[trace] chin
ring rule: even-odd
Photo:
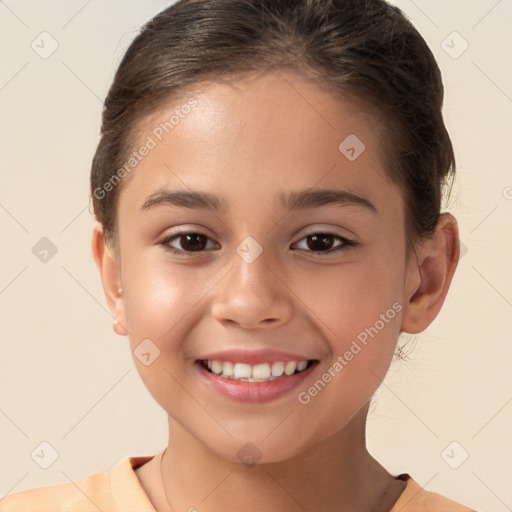
[[[256,439],[249,436],[245,437],[241,437],[222,442],[216,442],[213,440],[204,444],[206,448],[215,453],[220,457],[231,462],[242,464],[248,467],[283,462],[291,459],[301,454],[309,447],[317,443],[311,442],[306,446],[298,445],[296,438],[293,443],[289,443],[291,436],[276,436],[272,439]]]

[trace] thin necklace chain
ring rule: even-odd
[[[163,474],[163,457],[165,454],[167,448],[165,448],[164,451],[161,456],[160,463],[160,470],[162,482],[162,485],[166,501],[171,511],[175,511],[174,510],[170,503],[166,492]]]
[[[160,469],[162,484],[163,489],[165,498],[167,502],[167,504],[172,512],[174,512],[174,510],[169,500],[166,492],[163,474],[163,456],[165,455],[167,447],[166,447],[163,452],[160,459]],[[406,485],[402,491],[402,493],[404,492],[406,487],[407,487],[407,482],[406,478],[403,478],[407,475],[405,474],[401,474],[395,479],[400,480],[404,480],[406,481]]]

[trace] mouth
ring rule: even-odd
[[[303,372],[309,369],[318,360],[277,361],[252,365],[247,363],[226,361],[208,360],[197,360],[196,363],[210,373],[228,379],[237,381],[254,383],[261,382],[267,382],[292,376]]]
[[[318,359],[307,360],[260,362],[253,364],[242,362],[201,359],[195,361],[200,379],[211,390],[223,397],[236,402],[255,403],[264,403],[280,399],[290,399],[292,392],[304,384],[309,375],[313,372],[320,362]]]

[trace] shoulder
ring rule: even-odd
[[[95,473],[83,479],[55,485],[28,489],[8,495],[0,500],[0,512],[52,512],[91,511],[103,510],[116,511],[120,510],[127,511],[131,510],[155,512],[135,475],[134,468],[150,460],[150,456],[142,457],[129,457],[122,460],[109,472],[101,472]]]
[[[407,485],[403,493],[393,507],[390,512],[478,512],[473,509],[450,499],[438,493],[426,490],[422,487],[408,474],[404,474],[399,477],[406,481]]]
[[[96,509],[101,509],[103,504],[106,508],[112,508],[109,499],[109,473],[96,473],[84,479],[66,483],[49,486],[33,488],[11,494],[0,500],[0,512],[49,512],[94,509],[94,505],[98,505]]]

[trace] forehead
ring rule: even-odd
[[[140,206],[144,202],[143,197],[164,186],[200,189],[221,187],[231,199],[244,202],[248,196],[267,195],[273,189],[322,187],[343,185],[352,190],[374,195],[391,185],[384,169],[381,147],[373,128],[376,119],[351,96],[335,96],[329,91],[295,73],[283,71],[218,82],[201,82],[139,122],[132,148],[135,153],[150,140],[152,148],[136,166],[129,179],[133,186],[126,187],[130,194],[138,194]]]

